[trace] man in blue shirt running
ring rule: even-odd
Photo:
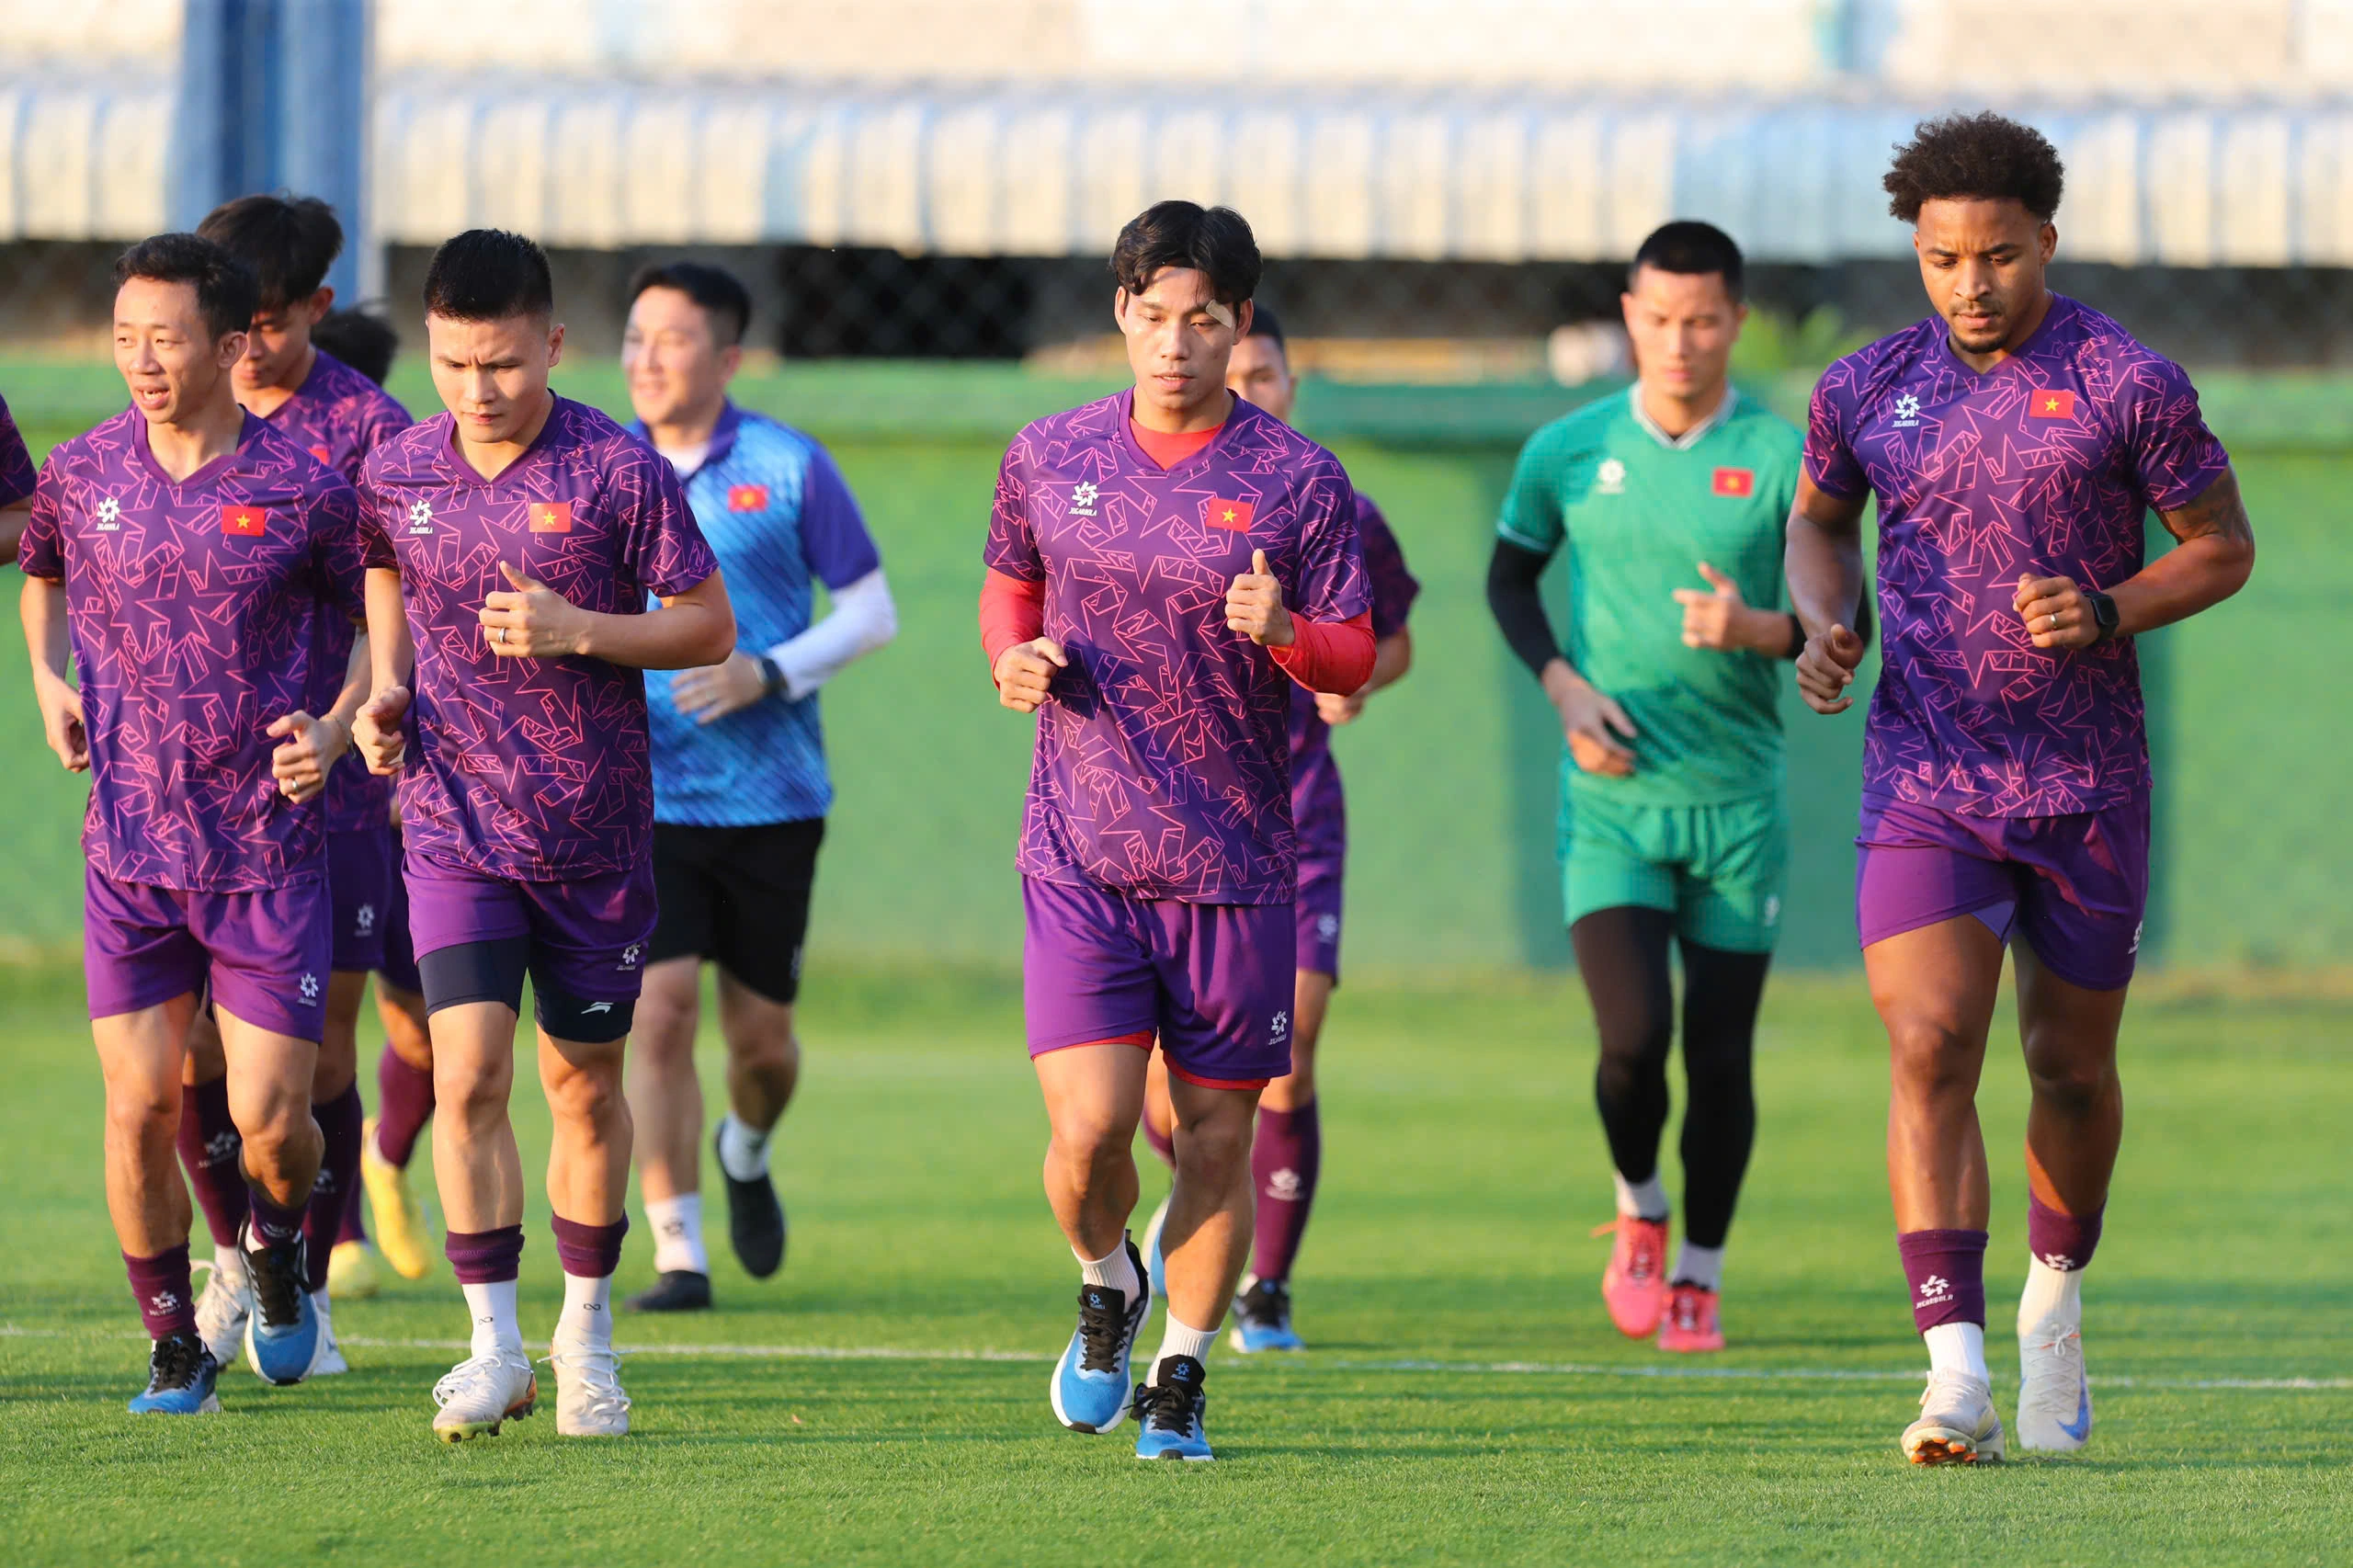
[[[713,1140],[727,1189],[732,1245],[748,1274],[767,1278],[783,1263],[787,1222],[768,1172],[768,1141],[794,1090],[801,1055],[792,1020],[815,861],[832,797],[815,693],[839,669],[892,639],[896,617],[878,552],[836,466],[813,438],[732,403],[726,389],[741,362],[751,299],[739,280],[713,266],[681,261],[642,270],[634,278],[622,358],[640,433],[673,463],[728,584],[737,618],[739,650],[722,665],[647,678],[656,802],[654,852],[659,915],[650,949],[628,1084],[644,1207],[656,1239],[657,1283],[627,1302],[633,1311],[688,1311],[710,1307],[710,1268],[700,1225],[699,1153],[704,1107],[691,1053],[699,1022],[701,961],[715,961],[730,1108]],[[827,615],[813,622],[814,586],[822,581],[832,601]]]

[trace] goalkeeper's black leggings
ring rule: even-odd
[[[1674,1032],[1674,1000],[1669,958],[1676,916],[1665,911],[1625,905],[1587,914],[1570,928],[1578,965],[1593,1005],[1600,1046],[1595,1092],[1615,1166],[1629,1182],[1639,1183],[1654,1175],[1670,1102],[1665,1071]],[[1755,1023],[1771,956],[1711,949],[1680,939],[1685,982],[1683,1028],[1688,1105],[1679,1142],[1685,1175],[1684,1234],[1696,1246],[1723,1245],[1755,1137],[1756,1117],[1752,1072]]]

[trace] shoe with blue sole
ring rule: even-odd
[[[1135,1387],[1131,1405],[1140,1426],[1136,1451],[1138,1459],[1207,1461],[1214,1459],[1203,1427],[1205,1369],[1197,1358],[1181,1355],[1165,1358],[1156,1368],[1153,1381]]]
[[[218,1365],[197,1334],[183,1331],[152,1342],[151,1374],[147,1387],[127,1403],[131,1414],[192,1415],[219,1413],[221,1406],[216,1391]]]
[[[1229,1343],[1234,1350],[1247,1354],[1270,1351],[1302,1351],[1304,1343],[1292,1327],[1290,1297],[1286,1282],[1249,1278],[1233,1301],[1234,1323],[1229,1333]]]
[[[286,1386],[301,1382],[316,1369],[328,1340],[305,1281],[307,1266],[304,1241],[299,1237],[290,1243],[247,1253],[253,1307],[245,1330],[245,1355],[257,1375],[274,1385]]]
[[[1050,1380],[1050,1398],[1056,1419],[1071,1430],[1088,1433],[1110,1432],[1127,1416],[1131,1401],[1131,1359],[1135,1339],[1148,1313],[1153,1293],[1142,1257],[1131,1240],[1122,1241],[1141,1284],[1131,1301],[1127,1291],[1084,1283],[1078,1291],[1079,1324]]]

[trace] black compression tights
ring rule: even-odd
[[[1616,1168],[1631,1183],[1653,1176],[1670,1105],[1665,1070],[1673,1036],[1674,1004],[1669,960],[1676,916],[1667,912],[1623,905],[1582,916],[1570,929],[1578,966],[1593,1005],[1600,1045],[1595,1093]],[[1684,941],[1680,941],[1686,988],[1683,1022],[1688,1104],[1680,1142],[1685,1175],[1685,1234],[1695,1246],[1723,1245],[1755,1137],[1756,1118],[1752,1073],[1754,1029],[1770,954],[1739,954]]]

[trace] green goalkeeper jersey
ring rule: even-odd
[[[1635,772],[1623,779],[1590,774],[1563,760],[1571,797],[1665,806],[1703,805],[1773,793],[1782,785],[1785,752],[1777,703],[1786,661],[1775,655],[1690,648],[1682,642],[1683,609],[1672,597],[1676,588],[1709,589],[1697,566],[1702,560],[1734,582],[1750,606],[1784,606],[1783,538],[1798,480],[1802,439],[1799,430],[1734,392],[1710,419],[1680,438],[1670,438],[1640,410],[1636,387],[1577,409],[1536,431],[1521,451],[1497,528],[1502,539],[1541,554],[1569,550],[1568,658],[1587,682],[1620,703],[1634,726]]]

